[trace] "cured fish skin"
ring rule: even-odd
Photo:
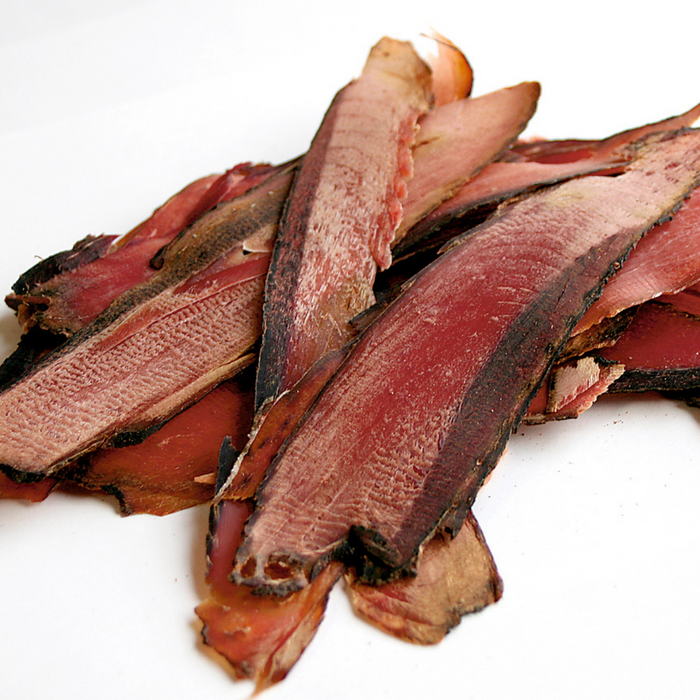
[[[410,570],[422,546],[457,505],[469,506],[486,476],[495,465],[509,436],[581,314],[639,238],[658,221],[670,215],[700,180],[700,135],[693,130],[647,138],[625,174],[614,178],[592,176],[549,189],[512,205],[442,256],[414,279],[405,293],[368,329],[272,466],[257,495],[257,507],[248,524],[233,574],[237,581],[276,592],[302,589],[328,561],[339,557],[355,566],[359,577],[370,581],[390,579]]]
[[[274,237],[279,217],[291,180],[292,168],[283,170],[261,187],[214,209],[175,239],[162,255],[162,268],[147,282],[125,293],[91,324],[72,336],[70,340],[27,372],[0,395],[0,465],[34,474],[53,474],[75,458],[108,442],[117,434],[158,425],[246,366],[259,333],[261,309],[252,301],[260,299],[270,253],[249,253],[244,247],[249,239]]]

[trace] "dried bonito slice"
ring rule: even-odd
[[[161,269],[146,282],[126,292],[91,324],[72,336],[70,340],[23,375],[0,395],[0,464],[22,473],[51,475],[79,456],[109,442],[116,434],[144,430],[165,421],[250,363],[250,353],[260,334],[261,308],[253,302],[260,299],[270,253],[249,253],[245,247],[248,239],[273,238],[292,178],[293,167],[285,168],[264,184],[204,215],[168,246],[161,258]]]
[[[674,211],[698,183],[700,170],[700,134],[690,130],[648,138],[638,148],[638,156],[623,174],[614,178],[591,176],[540,192],[507,208],[424,270],[364,335],[278,457],[260,490],[233,573],[239,582],[276,592],[302,589],[331,559],[340,558],[355,565],[359,578],[368,581],[388,580],[410,570],[421,548],[456,507],[469,505],[500,455],[508,437],[575,324],[617,265],[647,230]]]
[[[16,311],[25,331],[36,324],[48,331],[68,336],[90,323],[120,295],[153,276],[157,270],[151,263],[158,253],[186,228],[218,204],[240,196],[286,166],[244,163],[235,166],[226,172],[201,178],[188,185],[162,205],[147,219],[123,236],[89,236],[77,243],[72,250],[57,254],[43,260],[21,276],[13,286],[13,293],[6,297],[6,303]]]

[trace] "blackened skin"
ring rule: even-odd
[[[71,250],[60,252],[42,260],[21,275],[11,288],[15,295],[28,294],[33,287],[40,285],[61,274],[72,270],[103,256],[116,236],[95,236],[89,235],[76,243]]]

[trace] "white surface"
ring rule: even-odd
[[[579,14],[558,3],[352,2],[248,2],[157,0],[37,0],[4,4],[0,40],[0,205],[2,216],[1,290],[40,257],[66,248],[88,233],[123,233],[188,181],[245,160],[282,161],[305,150],[334,92],[360,71],[369,47],[384,34],[410,39],[433,26],[466,50],[476,72],[476,95],[527,79],[541,80],[544,94],[529,132],[556,137],[597,137],[682,112],[700,100],[696,76],[697,18],[675,12],[625,13],[610,2],[588,2]],[[695,586],[700,570],[697,500],[700,495],[700,414],[668,401],[610,398],[576,421],[520,431],[477,503],[476,511],[506,584],[502,602],[465,621],[436,648],[413,647],[388,638],[353,618],[341,590],[335,591],[324,622],[310,648],[286,681],[263,696],[275,700],[299,698],[479,698],[697,698],[700,608]],[[159,519],[143,516],[121,519],[110,501],[55,495],[39,506],[0,501],[0,688],[3,698],[244,699],[252,687],[235,683],[200,647],[193,609],[201,596],[206,507]],[[7,356],[19,336],[11,311],[0,311],[0,355]]]

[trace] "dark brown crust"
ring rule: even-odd
[[[676,392],[697,391],[700,387],[700,367],[680,369],[665,369],[645,370],[637,369],[625,370],[622,376],[613,383],[607,390],[611,393],[637,393],[651,391]]]
[[[283,375],[285,354],[279,349],[287,347],[291,330],[290,323],[270,323],[269,306],[275,305],[275,318],[291,319],[292,315],[294,292],[301,269],[304,234],[313,203],[313,194],[318,184],[328,142],[320,143],[314,159],[306,157],[303,162],[304,181],[298,182],[302,168],[297,168],[291,190],[296,195],[287,199],[281,216],[280,227],[286,234],[278,237],[272,256],[265,287],[265,310],[263,318],[263,338],[258,363],[255,407],[257,412],[266,399],[276,396]],[[328,117],[337,114],[330,108],[325,126],[332,129],[332,120]]]
[[[580,356],[597,348],[613,345],[629,326],[637,311],[636,306],[621,312],[615,316],[604,320],[583,332],[570,337],[558,356],[557,361],[562,362]]]
[[[291,167],[239,198],[220,205],[201,218],[169,247],[164,258],[165,263],[161,271],[145,283],[130,290],[121,296],[91,324],[74,334],[66,343],[37,363],[10,384],[6,391],[14,390],[24,380],[50,369],[51,364],[68,357],[86,341],[105,340],[120,332],[122,320],[127,324],[141,306],[152,300],[162,292],[175,288],[187,280],[192,284],[198,273],[217,261],[224,260],[227,253],[238,249],[243,241],[261,230],[269,230],[273,236],[291,181]],[[47,467],[30,464],[28,458],[22,458],[28,465],[4,458],[5,463],[16,468],[51,474],[84,452],[100,446],[119,433],[147,429],[164,421],[208,391],[212,385],[206,387],[202,384],[185,397],[184,393],[177,398],[177,406],[171,398],[165,413],[136,424],[115,423],[108,431],[93,435],[80,452],[72,452]],[[240,359],[230,358],[214,381],[223,381],[248,364]],[[52,452],[60,450],[58,446],[47,448]],[[244,256],[243,264],[252,259]],[[144,411],[152,407],[144,405]],[[249,352],[250,346],[242,351]],[[258,267],[263,263],[254,262]]]
[[[236,580],[268,590],[289,591],[304,585],[332,557],[355,563],[360,578],[368,582],[385,581],[410,572],[420,548],[457,508],[470,505],[571,330],[637,240],[657,221],[671,215],[699,179],[700,141],[694,133],[652,139],[643,159],[620,179],[589,178],[555,188],[518,204],[455,245],[408,286],[406,291],[364,336],[273,465],[258,494],[258,508],[250,520],[234,573]],[[432,426],[414,463],[396,459],[415,422],[425,425],[425,410],[414,382],[419,378],[424,391],[438,392],[436,379],[446,388],[427,415],[441,424]],[[359,463],[346,471],[340,453],[359,444],[356,430],[344,441],[335,429],[325,430],[336,411],[342,411],[345,420],[367,421],[366,458],[358,454]],[[442,338],[425,344],[425,356],[405,363],[403,345],[429,326]],[[399,407],[409,396],[414,408],[384,415],[381,429],[374,428],[374,407],[390,395]],[[376,504],[364,491],[396,470],[397,493],[379,493]],[[459,346],[464,333],[480,338],[476,363],[469,351],[452,355],[448,347]],[[394,385],[385,381],[387,364],[397,353],[407,370]],[[495,248],[508,264],[487,274]],[[332,502],[334,511],[327,523],[317,511]],[[341,502],[333,485],[347,473]],[[483,298],[475,287],[491,273]],[[403,422],[401,431],[388,432],[395,420]],[[522,232],[524,226],[538,232],[533,240]],[[532,279],[523,276],[531,258]],[[323,466],[309,472],[309,460]],[[512,288],[515,272],[520,275],[516,289]],[[300,544],[298,526],[306,533]],[[509,287],[518,294],[506,296]]]
[[[16,310],[17,306],[15,297],[30,293],[31,289],[65,272],[71,271],[104,255],[116,236],[95,236],[89,235],[76,243],[71,250],[58,253],[42,260],[20,276],[12,287],[13,295],[6,299],[7,305]]]

